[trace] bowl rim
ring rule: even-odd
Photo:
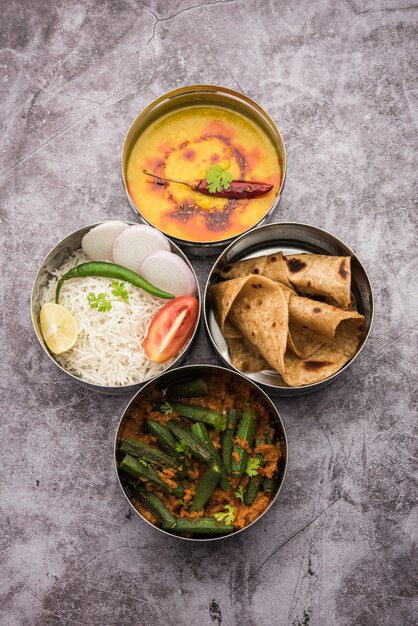
[[[66,370],[52,355],[45,343],[40,340],[36,326],[36,322],[39,327],[39,333],[41,333],[40,325],[34,310],[35,304],[40,304],[35,302],[35,287],[48,260],[58,247],[64,243],[67,239],[77,235],[80,231],[89,230],[104,223],[116,221],[128,224],[130,226],[137,226],[139,222],[133,222],[129,220],[119,219],[121,220],[109,219],[82,226],[69,233],[57,242],[44,257],[36,272],[32,285],[31,291],[30,304],[32,325],[39,344],[52,362],[65,374],[70,377],[77,383],[96,391],[105,394],[111,390],[113,394],[119,390],[121,394],[138,390],[138,385],[142,385],[153,380],[155,376],[149,378],[142,382],[119,386],[101,385],[87,381]],[[199,305],[198,319],[195,326],[193,333],[182,351],[171,365],[165,370],[162,373],[176,367],[176,365],[184,356],[194,341],[200,325],[202,313],[202,307],[203,301],[199,282],[192,264],[185,253],[181,250],[177,244],[168,237],[172,252],[179,254],[181,258],[186,261],[194,276],[197,289],[197,297]]]
[[[261,226],[254,230],[263,230],[276,227],[291,227],[295,226],[310,230],[333,239],[335,243],[340,244],[348,251],[350,256],[356,260],[364,274],[370,293],[370,323],[367,332],[362,338],[362,344],[353,357],[343,365],[343,367],[327,378],[317,382],[293,387],[282,385],[272,385],[268,383],[255,383],[263,385],[268,392],[273,394],[279,390],[290,390],[294,391],[300,395],[319,389],[318,385],[323,385],[331,383],[345,371],[355,361],[362,351],[368,340],[372,329],[374,318],[374,295],[372,285],[368,274],[362,262],[354,251],[342,240],[333,234],[322,228],[302,222],[273,222]],[[228,368],[243,375],[251,381],[256,382],[245,373],[240,371],[231,363],[224,358],[219,349],[211,332],[207,312],[209,307],[208,298],[208,291],[211,285],[211,281],[221,257],[227,254],[234,245],[249,235],[248,231],[234,240],[217,258],[213,265],[206,282],[203,295],[203,317],[206,331],[210,343],[215,353]]]
[[[125,407],[119,420],[116,430],[114,441],[113,455],[114,459],[114,467],[118,483],[125,498],[135,513],[152,528],[163,533],[167,536],[175,538],[182,541],[203,542],[209,542],[229,539],[247,530],[261,519],[273,505],[279,495],[285,481],[287,471],[289,455],[289,445],[285,426],[280,413],[273,401],[265,391],[256,383],[239,372],[226,368],[222,366],[202,363],[196,363],[182,366],[175,368],[175,372],[180,374],[187,370],[195,368],[208,368],[214,371],[226,373],[242,379],[246,383],[254,387],[267,403],[272,410],[275,417],[279,421],[285,443],[285,461],[282,473],[282,479],[273,497],[264,511],[251,523],[243,528],[226,535],[215,536],[206,538],[192,537],[185,537],[171,533],[155,525],[148,520],[136,509],[127,495],[122,483],[117,465],[117,446],[119,433],[122,423],[126,416],[128,410],[141,393],[145,391],[148,385],[156,383],[158,379],[168,374],[173,374],[174,370],[163,372],[145,384],[138,391],[129,401]]]
[[[269,208],[259,220],[244,231],[234,236],[212,241],[196,241],[173,236],[159,229],[165,236],[170,237],[181,245],[187,246],[206,247],[225,246],[234,241],[239,237],[258,227],[278,205],[284,189],[287,175],[287,156],[285,143],[282,135],[276,123],[261,105],[245,94],[230,88],[212,84],[193,84],[168,91],[152,101],[143,109],[130,125],[124,138],[120,159],[121,175],[126,196],[136,215],[147,224],[155,228],[157,227],[147,220],[133,201],[129,193],[124,164],[126,148],[129,136],[140,119],[144,117],[163,101],[171,100],[180,95],[185,95],[189,92],[192,94],[198,91],[214,93],[218,92],[241,100],[245,105],[256,109],[259,114],[265,118],[279,138],[282,152],[279,156],[282,160],[282,175],[279,189],[275,198]]]

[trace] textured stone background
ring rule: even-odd
[[[221,0],[199,4],[195,1],[75,0],[1,0],[0,82],[2,114],[1,151],[2,355],[0,444],[1,472],[1,625],[157,625],[408,626],[415,623],[413,537],[417,529],[414,480],[416,437],[417,282],[414,143],[417,117],[416,10],[408,0],[322,0],[315,2]],[[46,358],[34,337],[29,310],[30,287],[39,262],[58,239],[81,225],[105,218],[132,218],[119,174],[119,159],[125,131],[144,105],[173,87],[200,82],[221,84],[244,91],[267,109],[282,130],[288,150],[288,182],[275,220],[307,222],[330,230],[354,248],[364,262],[374,286],[377,312],[373,333],[359,361],[333,385],[311,396],[277,401],[290,440],[290,467],[280,499],[262,521],[235,539],[211,545],[186,545],[163,537],[131,514],[113,475],[112,449],[115,427],[128,399],[94,396],[63,377]],[[202,333],[188,362],[216,362]],[[202,283],[211,264],[195,262]]]

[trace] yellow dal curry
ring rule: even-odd
[[[174,237],[197,242],[217,241],[240,234],[261,220],[271,207],[280,189],[282,176],[278,154],[266,133],[255,123],[245,116],[230,109],[214,106],[190,106],[168,113],[152,123],[140,134],[128,158],[126,175],[128,192],[138,210],[153,226]],[[209,168],[217,163],[230,172],[234,180],[258,181],[273,184],[273,189],[264,196],[251,199],[229,199],[207,196],[194,191],[183,185],[174,183],[160,184],[143,173],[144,169],[161,176],[189,181],[204,179]]]

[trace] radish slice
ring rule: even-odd
[[[129,228],[129,225],[116,221],[107,221],[91,229],[82,239],[81,246],[84,253],[94,261],[106,261],[113,262],[113,246],[116,239],[121,233]]]
[[[121,233],[116,240],[113,247],[113,256],[114,262],[127,268],[139,274],[142,263],[147,256],[156,251],[170,251],[170,244],[167,238],[160,232],[156,229],[146,225],[135,225]]]
[[[176,296],[194,296],[197,290],[196,283],[193,273],[183,259],[171,252],[163,251],[158,251],[149,255],[143,262],[140,271],[142,277],[161,289],[166,290]]]

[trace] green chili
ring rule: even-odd
[[[96,276],[110,278],[127,282],[142,289],[147,292],[156,297],[166,299],[173,299],[174,296],[156,287],[134,272],[122,266],[116,264],[105,262],[90,262],[81,264],[77,266],[62,276],[57,285],[55,297],[55,301],[58,305],[59,301],[60,291],[64,281],[74,278]]]

